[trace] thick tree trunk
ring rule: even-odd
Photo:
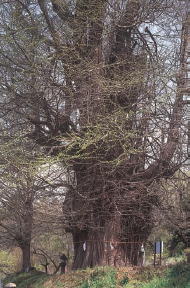
[[[139,264],[139,254],[142,243],[145,243],[150,233],[152,227],[150,219],[151,209],[146,208],[146,212],[141,210],[143,214],[143,218],[140,218],[140,212],[138,211],[137,215],[127,215],[123,215],[118,211],[112,211],[113,215],[112,217],[108,216],[106,209],[103,211],[105,216],[106,221],[100,223],[99,221],[101,217],[97,211],[96,217],[93,222],[89,222],[90,217],[90,213],[83,215],[82,221],[78,216],[74,225],[71,224],[69,228],[73,236],[74,254],[73,269],[75,269],[105,265],[114,266],[131,266]],[[125,204],[126,211],[130,211],[129,207]],[[79,228],[81,222],[83,222],[83,227]],[[82,207],[81,202],[78,205]],[[94,207],[95,211],[99,210]],[[91,214],[95,214],[95,212],[91,212]],[[74,203],[76,201],[75,197]]]
[[[31,260],[30,247],[30,243],[22,243],[24,244],[20,246],[22,253],[22,272],[29,272],[29,271],[31,267]]]
[[[24,204],[25,206],[25,212],[23,216],[22,230],[22,234],[19,245],[22,251],[22,271],[25,272],[29,272],[29,271],[31,267],[31,258],[30,251],[32,235],[33,214],[33,199],[34,195],[33,190],[31,194],[26,200]]]
[[[150,232],[151,231],[147,231],[147,235],[143,234],[139,227],[139,234],[135,235],[131,234],[131,236],[124,239],[123,236],[121,240],[121,238],[110,231],[107,234],[106,227],[104,233],[100,231],[91,229],[89,232],[85,231],[77,231],[73,232],[74,256],[73,269],[77,269],[82,268],[106,265],[113,266],[134,266],[138,265],[139,261],[139,254],[142,243],[146,241],[145,237],[147,238]],[[117,228],[122,228],[118,226]]]
[[[89,267],[93,267],[97,265],[103,265],[104,255],[104,249],[103,236],[101,232],[96,230],[94,231],[92,230],[88,232],[86,231],[76,231],[76,230],[72,233],[73,235],[74,251],[74,256],[73,269],[84,268]]]
[[[139,254],[141,245],[147,240],[151,230],[151,212],[152,200],[148,195],[146,186],[138,184],[129,186],[129,182],[125,183],[121,183],[122,179],[114,179],[114,182],[108,177],[107,170],[105,175],[103,169],[100,171],[97,165],[85,165],[84,161],[79,167],[75,166],[76,170],[77,183],[76,188],[68,193],[68,198],[65,203],[64,212],[68,225],[67,230],[72,233],[74,248],[74,256],[73,269],[106,265],[115,266],[138,265],[139,261]],[[118,186],[114,183],[118,183],[122,186]],[[114,185],[110,184],[111,180]]]

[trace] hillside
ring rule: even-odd
[[[121,268],[117,269],[109,267],[102,267],[94,269],[89,269],[72,272],[64,275],[48,276],[43,273],[39,272],[24,273],[10,276],[6,278],[4,283],[13,282],[17,283],[17,288],[87,288],[135,288],[190,288],[190,265],[185,264],[181,263],[169,268],[155,268],[151,267],[139,268]]]

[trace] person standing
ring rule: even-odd
[[[63,274],[65,273],[65,269],[68,261],[68,259],[65,254],[62,254],[60,257],[61,263],[60,261],[59,267],[60,265],[60,273]]]

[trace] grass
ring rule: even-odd
[[[80,285],[80,288],[115,288],[116,286],[116,273],[117,275],[116,269],[109,267],[105,268],[97,268],[91,273],[89,278]]]
[[[179,263],[174,266],[169,268],[164,272],[158,276],[153,276],[152,279],[149,279],[149,282],[145,275],[143,271],[141,275],[141,280],[136,277],[136,279],[132,279],[125,287],[126,288],[190,288],[190,265],[188,264],[183,263]]]
[[[111,267],[97,267],[93,269],[80,270],[73,272],[67,273],[64,275],[49,276],[40,272],[36,272],[15,274],[6,278],[4,283],[13,282],[17,283],[17,288],[190,288],[190,264],[179,263],[169,268],[163,268],[165,267],[157,268],[150,267],[140,268],[135,268],[129,267],[116,269]]]
[[[162,278],[155,277],[150,283],[145,284],[142,288],[190,288],[190,265],[181,263],[174,266],[174,267],[169,269],[165,276]]]
[[[43,283],[47,281],[49,277],[45,274],[40,272],[31,272],[29,273],[25,273],[13,274],[9,276],[4,280],[4,284],[6,284],[10,282],[16,283],[17,287],[20,288],[40,288],[44,287],[43,284]]]

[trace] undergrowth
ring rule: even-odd
[[[116,270],[113,268],[105,268],[107,269],[101,268],[96,268],[90,275],[90,276],[85,282],[80,285],[80,288],[115,288],[116,286]]]
[[[4,283],[13,282],[17,283],[17,288],[190,288],[190,264],[180,263],[172,267],[168,268],[156,268],[150,267],[140,268],[121,268],[117,269],[112,267],[97,267],[92,269],[80,270],[60,275],[49,276],[43,273],[37,272],[15,274],[6,278]]]
[[[43,283],[47,281],[49,277],[49,276],[43,273],[39,272],[31,272],[29,273],[24,273],[14,274],[7,277],[6,278],[3,282],[6,284],[10,282],[16,283],[17,287],[18,288],[39,288],[44,288]]]
[[[147,282],[147,273],[142,272],[140,276],[141,280],[137,277],[136,278],[131,280],[125,287],[128,288],[190,288],[190,264],[180,263],[174,266],[167,269],[166,270],[164,274],[159,274],[161,275],[152,277],[152,280],[149,279]]]
[[[142,288],[190,288],[190,265],[186,264],[180,263],[169,269],[165,276],[162,278],[157,277],[155,278],[151,281],[142,286]]]

